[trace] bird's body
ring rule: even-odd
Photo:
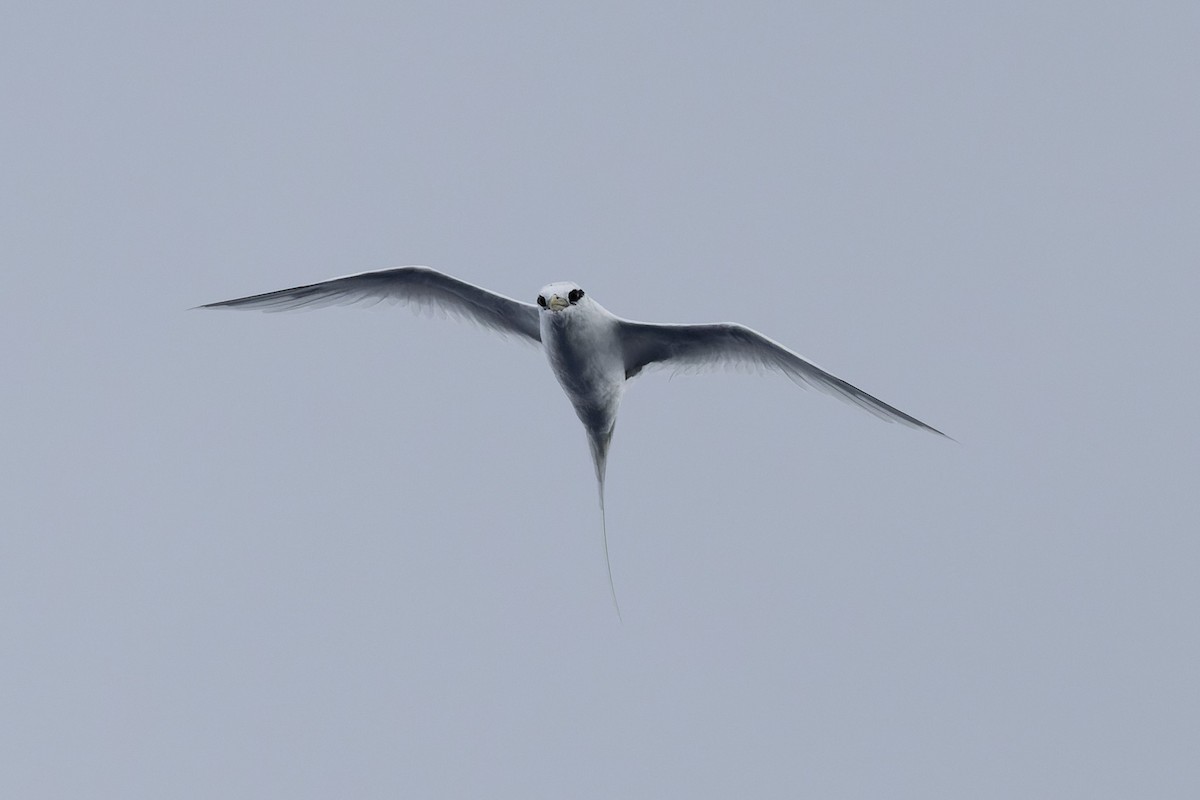
[[[501,333],[541,344],[551,368],[586,430],[598,482],[606,563],[608,559],[606,527],[603,523],[604,489],[607,455],[626,382],[651,365],[691,368],[733,363],[780,371],[799,385],[820,389],[855,404],[884,419],[943,435],[932,427],[849,384],[757,332],[735,323],[688,325],[634,322],[612,315],[574,283],[562,282],[545,285],[533,305],[507,298],[425,267],[401,267],[343,277],[315,284],[210,304],[201,308],[235,307],[281,310],[335,304],[394,302],[432,305]]]
[[[604,487],[608,449],[613,435],[617,413],[626,382],[624,354],[621,347],[620,320],[586,295],[574,284],[559,283],[545,286],[539,296],[547,304],[540,318],[541,341],[551,368],[575,410],[586,432],[597,479],[602,520],[602,533],[606,564],[614,606],[618,609],[608,552],[604,503]],[[579,308],[577,313],[561,313],[573,305]],[[576,293],[579,297],[573,303],[570,299]]]
[[[624,358],[620,345],[619,320],[586,295],[577,301],[577,313],[541,313],[540,322],[541,341],[551,368],[586,429],[590,432],[610,433],[615,422],[617,410],[625,385]],[[548,296],[548,304],[555,297],[567,298],[570,292],[579,290],[572,284],[552,284],[542,289],[542,296]]]

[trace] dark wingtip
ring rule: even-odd
[[[927,431],[947,439],[957,444],[962,444],[958,440],[946,433],[925,423],[922,423],[918,421],[920,428]]]

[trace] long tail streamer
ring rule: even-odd
[[[589,430],[588,435],[598,482],[599,499],[602,521],[602,540],[611,597],[619,620],[623,621],[615,590],[607,539],[604,493],[607,454],[608,446],[611,440],[612,429],[603,434],[596,434]]]

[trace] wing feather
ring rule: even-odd
[[[751,366],[779,371],[802,387],[817,389],[854,404],[887,421],[897,422],[945,436],[942,432],[830,373],[776,342],[745,326],[733,323],[699,324],[653,324],[621,320],[620,330],[627,377],[632,377],[646,367],[658,364],[685,369],[703,368],[726,365],[735,366]]]
[[[337,305],[392,303],[411,304],[419,308],[432,307],[503,334],[515,334],[524,339],[540,342],[538,309],[535,305],[514,300],[423,266],[406,266],[356,274],[302,286],[203,305],[198,308],[243,308],[274,312]]]

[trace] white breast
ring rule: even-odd
[[[560,312],[542,312],[540,323],[541,339],[551,368],[585,425],[589,427],[611,427],[625,382],[623,354],[621,350],[616,318],[586,297],[577,305]]]

